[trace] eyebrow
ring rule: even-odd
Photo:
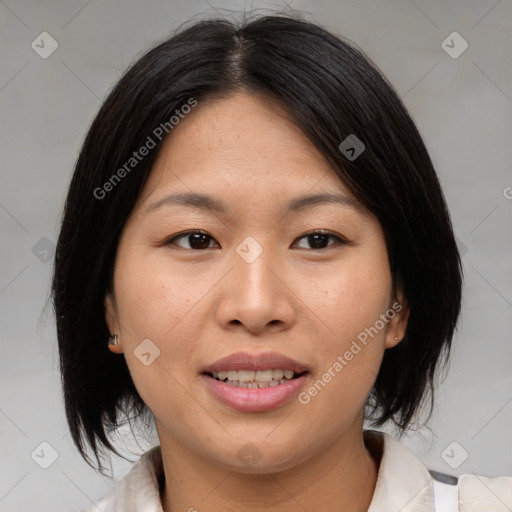
[[[164,206],[181,205],[225,214],[228,210],[227,206],[221,201],[211,196],[205,194],[189,192],[190,193],[174,193],[166,196],[151,205],[145,210],[145,214],[156,210]],[[298,211],[322,204],[337,204],[360,211],[361,207],[359,203],[348,196],[344,195],[328,193],[320,193],[320,194],[300,196],[289,201],[284,210],[286,213],[294,211]]]

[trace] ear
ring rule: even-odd
[[[398,293],[393,300],[389,309],[389,316],[390,318],[386,338],[385,348],[387,349],[392,348],[400,343],[404,337],[406,330],[409,317],[409,307],[405,298],[401,293]]]
[[[107,293],[105,297],[104,303],[105,315],[105,320],[110,334],[118,334],[118,344],[114,346],[109,345],[108,348],[113,352],[118,354],[123,352],[122,347],[122,343],[120,335],[120,329],[119,325],[117,308],[114,297],[111,293]]]

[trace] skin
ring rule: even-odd
[[[223,99],[202,102],[175,127],[166,142],[122,234],[115,264],[113,294],[105,297],[106,319],[110,332],[118,334],[120,343],[110,349],[124,355],[137,390],[154,415],[161,445],[166,482],[161,498],[164,511],[297,511],[365,511],[370,504],[377,479],[379,453],[371,455],[364,445],[362,432],[364,404],[376,378],[385,350],[401,342],[408,319],[405,305],[325,387],[304,406],[295,398],[274,410],[256,413],[240,412],[220,403],[199,378],[205,366],[234,352],[260,353],[273,350],[311,366],[305,390],[324,374],[365,328],[371,327],[397,300],[392,283],[384,237],[380,224],[351,195],[320,152],[308,140],[273,99],[240,92]],[[226,212],[175,204],[145,211],[169,193],[194,192],[208,194],[225,203]],[[293,198],[327,192],[352,198],[354,206],[335,203],[321,204],[286,213],[284,209]],[[160,349],[160,356],[146,367],[133,353],[143,339],[149,339]],[[247,236],[255,239],[264,251],[251,264],[242,259],[235,250]],[[206,249],[192,249],[187,235],[165,244],[171,237],[190,229],[207,232]],[[248,442],[255,446],[262,458],[250,468],[236,455]],[[325,248],[313,248],[307,234],[314,230],[325,230],[334,236],[323,238]],[[337,243],[337,236],[347,239],[349,243]]]

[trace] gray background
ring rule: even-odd
[[[61,403],[56,337],[51,315],[42,311],[50,286],[52,248],[56,241],[61,211],[75,159],[88,127],[108,91],[136,56],[188,19],[238,10],[286,7],[280,2],[139,1],[101,0],[43,1],[0,0],[0,102],[1,186],[0,190],[1,256],[0,287],[1,355],[0,424],[1,430],[0,511],[77,511],[103,495],[114,483],[98,475],[80,459],[70,440]],[[512,358],[512,239],[510,226],[512,207],[512,30],[512,0],[449,1],[439,0],[355,1],[306,0],[289,2],[290,7],[304,12],[304,16],[353,41],[375,61],[403,97],[427,143],[442,182],[464,258],[466,281],[462,319],[449,374],[439,393],[437,408],[429,429],[423,429],[402,440],[431,468],[455,475],[472,472],[489,476],[512,474],[512,375],[510,369]],[[59,43],[56,51],[44,60],[30,45],[45,30]],[[470,44],[465,52],[453,59],[441,44],[455,30]],[[114,457],[114,478],[121,478],[131,465]],[[140,454],[156,439],[137,447],[126,435],[123,442]],[[447,39],[453,54],[462,48],[460,40]]]

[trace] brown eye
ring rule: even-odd
[[[342,244],[347,243],[345,240],[338,236],[331,233],[318,231],[304,235],[297,240],[305,240],[305,243],[299,243],[295,244],[300,248],[305,249],[325,249],[334,245],[338,245]]]
[[[212,242],[216,243],[212,237],[206,233],[199,231],[189,231],[173,237],[169,239],[166,243],[167,246],[173,244],[185,249],[202,250],[217,246],[215,245],[211,245]]]

